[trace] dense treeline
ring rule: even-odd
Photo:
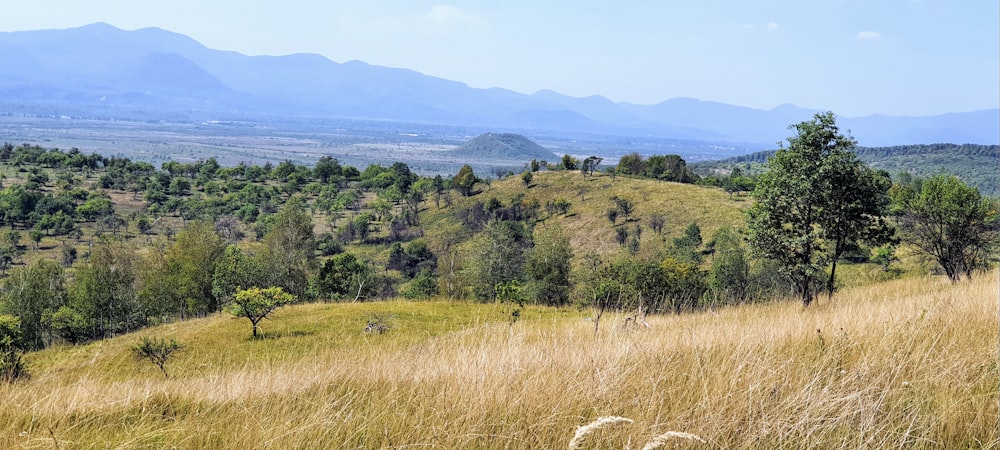
[[[881,147],[869,147],[855,146],[853,150],[860,160],[875,168],[885,170],[893,174],[905,172],[918,176],[927,177],[942,173],[952,174],[989,196],[1000,196],[1000,171],[994,162],[1000,157],[1000,146],[994,145],[964,144],[947,144],[908,145]],[[727,172],[738,166],[746,175],[754,176],[760,174],[767,160],[777,152],[773,150],[743,155],[718,161],[700,163],[693,165],[693,170],[706,178],[723,176]]]

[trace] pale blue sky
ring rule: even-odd
[[[546,88],[576,96],[599,94],[616,101],[650,104],[674,97],[691,97],[767,109],[785,103],[833,111],[846,117],[871,114],[920,115],[994,108],[1000,103],[1000,2],[993,0],[799,0],[606,1],[386,0],[371,1],[249,0],[32,0],[7,3],[0,15],[0,31],[74,27],[102,21],[127,30],[153,26],[189,35],[209,47],[251,54],[319,53],[339,62],[355,59],[378,65],[402,67],[480,87],[501,87],[527,93]]]

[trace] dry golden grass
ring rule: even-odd
[[[493,306],[449,302],[307,305],[278,310],[274,321],[264,323],[269,339],[249,340],[249,324],[220,316],[166,326],[81,347],[52,349],[28,356],[34,379],[0,388],[0,448],[77,448],[100,447],[155,448],[566,448],[578,428],[606,415],[633,419],[586,436],[580,448],[639,448],[670,431],[689,433],[705,440],[672,439],[667,445],[692,448],[998,448],[998,354],[997,277],[995,273],[954,287],[937,278],[901,280],[847,290],[804,311],[797,301],[750,305],[694,314],[650,318],[651,329],[623,331],[620,322],[605,319],[598,337],[583,313],[529,307],[524,321],[509,326]],[[165,381],[155,367],[132,360],[127,349],[141,334],[175,338],[190,348],[168,364],[172,377]],[[385,335],[364,335],[361,330],[372,313],[388,317],[393,328]]]

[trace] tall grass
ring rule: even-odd
[[[635,422],[600,429],[579,442],[580,448],[639,448],[674,429],[706,440],[674,439],[668,445],[696,448],[998,448],[997,286],[995,274],[953,287],[939,279],[900,280],[845,291],[808,309],[795,302],[742,306],[711,312],[650,318],[651,329],[626,331],[612,320],[595,339],[583,313],[529,307],[522,321],[511,325],[490,305],[439,302],[290,306],[265,325],[266,339],[250,340],[248,324],[219,316],[162,327],[81,347],[51,349],[28,356],[33,379],[0,388],[0,447],[350,448],[567,448],[577,429],[605,416],[627,417]],[[133,362],[127,348],[143,334],[175,338],[190,349],[168,364],[172,378],[166,381],[154,366]],[[361,330],[372,313],[388,318],[389,333],[366,336]]]

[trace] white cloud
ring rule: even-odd
[[[857,39],[872,40],[877,40],[882,38],[882,36],[879,32],[875,31],[860,31],[857,35]]]
[[[469,12],[453,6],[444,4],[438,4],[432,6],[424,12],[413,14],[387,16],[378,18],[366,24],[367,32],[374,30],[380,33],[397,34],[413,34],[425,36],[445,36],[458,33],[483,30],[488,27],[488,22],[485,16],[477,13]]]
[[[751,23],[743,24],[742,27],[743,30],[754,30],[765,29],[769,31],[775,31],[780,28],[778,24],[774,22],[770,22],[763,25]]]

